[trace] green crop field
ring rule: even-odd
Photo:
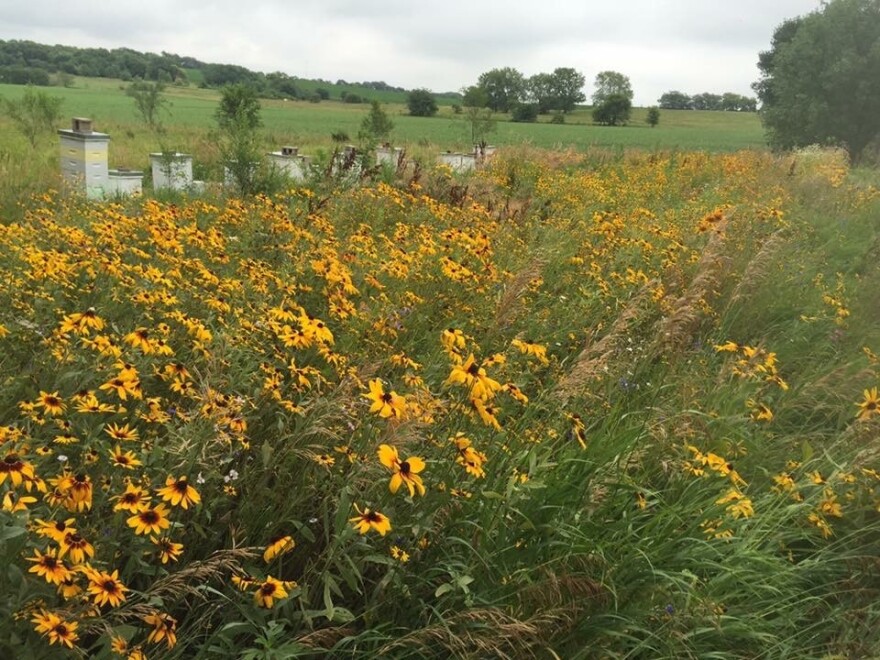
[[[663,111],[659,126],[651,129],[645,122],[645,109],[635,108],[630,124],[622,127],[592,126],[589,109],[580,109],[567,116],[565,125],[550,124],[548,115],[536,123],[512,123],[506,115],[497,115],[498,123],[490,141],[499,145],[528,144],[541,147],[585,149],[591,146],[660,149],[731,151],[746,148],[762,148],[766,143],[756,114],[692,111]],[[330,147],[330,133],[344,131],[355,141],[360,123],[368,108],[365,104],[345,104],[334,100],[315,104],[304,101],[264,100],[262,113],[268,146],[290,143],[307,148]],[[97,129],[109,132],[124,154],[133,137],[147,132],[135,111],[133,101],[124,94],[125,82],[105,79],[77,79],[73,88],[52,88],[47,91],[64,99],[63,114],[71,116],[88,116],[94,119]],[[384,106],[396,125],[391,137],[395,143],[435,147],[440,150],[468,148],[471,128],[461,115],[454,115],[451,105],[443,105],[442,98],[440,112],[433,118],[409,117],[403,103],[389,103]],[[169,87],[165,94],[171,104],[163,118],[166,131],[164,141],[191,150],[198,141],[193,133],[194,129],[209,130],[214,126],[213,115],[220,92],[192,87]],[[0,139],[0,149],[9,148],[8,141],[16,139],[6,120],[0,118],[0,127],[6,137]],[[25,87],[0,84],[0,96],[10,98],[21,96]],[[159,141],[155,139],[151,149],[159,148]]]

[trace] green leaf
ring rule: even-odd
[[[26,533],[26,528],[17,526],[4,526],[0,528],[0,541],[4,541],[10,539],[15,538],[22,535]]]
[[[802,444],[802,454],[803,462],[807,462],[814,456],[814,451],[811,445],[805,440]]]
[[[441,585],[435,590],[435,597],[439,598],[443,595],[453,590],[453,586],[450,582],[445,584]]]

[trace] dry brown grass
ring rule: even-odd
[[[728,222],[726,218],[716,225],[710,238],[703,250],[696,272],[688,287],[680,297],[672,303],[670,313],[658,321],[653,334],[655,338],[655,347],[658,353],[665,353],[681,350],[690,343],[704,318],[708,301],[713,297],[723,271],[730,260],[722,254],[726,244],[725,228]]]
[[[575,394],[583,394],[586,386],[601,378],[606,374],[613,359],[631,333],[634,326],[643,319],[651,302],[651,291],[657,284],[657,280],[652,280],[643,286],[630,300],[617,317],[608,332],[599,340],[586,346],[578,356],[569,372],[561,378],[553,395],[565,402]]]

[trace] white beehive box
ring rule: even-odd
[[[85,193],[87,197],[94,199],[102,198],[107,190],[109,183],[108,158],[109,135],[93,131],[91,118],[72,118],[72,129],[59,129],[60,147],[60,160],[62,176],[66,183],[72,187]]]
[[[153,183],[154,190],[167,189],[182,191],[190,189],[193,184],[193,159],[191,155],[177,152],[169,153],[156,152],[150,154]]]

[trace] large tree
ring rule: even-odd
[[[577,104],[582,102],[586,99],[583,89],[586,80],[583,74],[570,67],[560,67],[555,69],[551,75],[553,94],[556,104],[555,109],[566,113],[572,111]]]
[[[758,64],[763,76],[754,86],[762,104],[761,115],[772,146],[785,149],[817,143],[843,145],[854,162],[858,162],[867,146],[880,135],[880,4],[880,0],[832,0],[813,13],[783,22],[774,33],[770,50],[760,54]]]
[[[438,110],[436,99],[432,92],[423,88],[410,91],[407,96],[407,107],[411,116],[430,117],[436,114]]]
[[[614,71],[604,71],[597,74],[594,84],[595,90],[592,96],[592,101],[594,106],[600,106],[612,95],[625,97],[631,102],[633,98],[633,92],[629,78],[624,74]]]
[[[665,92],[658,100],[659,107],[663,109],[692,109],[692,101],[690,96],[677,90]]]
[[[512,107],[524,99],[526,88],[525,77],[517,70],[510,67],[491,70],[480,75],[477,85],[482,88],[486,95],[488,107],[497,112],[506,112]]]
[[[546,114],[555,109],[556,109],[558,102],[555,96],[554,81],[552,74],[544,73],[539,73],[530,77],[527,81],[528,96],[537,105],[538,109],[541,114]]]

